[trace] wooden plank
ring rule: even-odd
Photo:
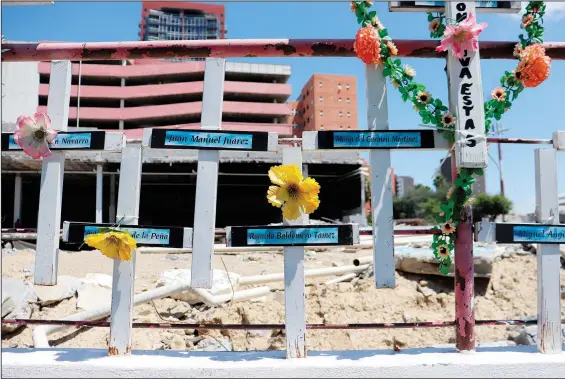
[[[537,280],[538,284],[537,293],[538,302],[537,315],[538,324],[537,342],[538,350],[542,353],[558,353],[562,352],[560,301],[560,249],[558,244],[539,244],[537,248]],[[536,197],[536,215],[540,224],[555,225],[559,223],[558,200],[558,176],[556,152],[553,148],[535,149]],[[561,240],[565,239],[563,232]],[[565,228],[561,227],[561,233]]]
[[[210,150],[264,151],[276,151],[278,146],[278,139],[277,133],[269,132],[254,132],[211,130],[204,131],[200,129],[189,130],[187,129],[171,129],[149,128],[143,133],[149,133],[149,136],[144,136],[144,140],[147,146],[153,149],[187,149]]]
[[[35,285],[55,285],[57,281],[59,245],[64,171],[64,152],[54,151],[51,156],[43,158],[38,217],[37,240],[35,262],[34,281]],[[52,61],[48,98],[47,113],[51,120],[53,129],[63,131],[67,130],[71,84],[72,65],[70,61]]]
[[[191,273],[191,284],[193,288],[201,288],[210,289],[213,283],[212,258],[214,251],[214,243],[219,157],[220,152],[215,150],[199,150],[195,202],[193,247]],[[206,58],[201,124],[201,130],[219,130],[221,125],[222,117],[225,70],[225,59]]]
[[[192,248],[192,228],[175,227],[167,226],[152,226],[130,225],[126,226],[120,226],[119,229],[129,232],[132,237],[136,240],[138,247],[147,246],[152,247],[175,248]],[[72,222],[63,222],[63,241],[68,242],[81,243],[88,234],[97,233],[100,228],[116,227],[115,224],[103,223],[94,223]]]
[[[54,151],[95,150],[120,151],[125,145],[125,137],[123,133],[119,132],[89,131],[85,132],[59,132],[53,143],[50,146],[50,150]],[[1,140],[2,151],[20,151],[23,149],[16,144],[12,133],[2,133]]]
[[[476,168],[486,168],[488,162],[482,87],[479,51],[465,51],[465,56],[461,59],[455,58],[450,50],[447,59],[447,67],[449,79],[449,87],[450,107],[456,115],[456,137],[455,150],[457,167]],[[461,21],[466,19],[470,13],[476,14],[474,2],[457,2],[447,2],[445,16],[449,19]]]
[[[306,358],[307,354],[306,345],[306,321],[305,298],[304,254],[304,246],[284,246],[284,270],[285,304],[286,359],[302,358]],[[283,164],[295,164],[302,172],[302,150],[298,147],[282,147],[282,156]],[[298,219],[294,220],[283,219],[284,226],[292,226],[308,224],[308,215],[302,214]]]
[[[134,286],[136,253],[134,250],[131,261],[122,261],[114,258],[113,267],[113,277],[110,328],[109,355],[116,356],[130,355],[131,350]],[[125,146],[122,152],[122,159],[120,167],[120,173],[116,221],[123,225],[137,225],[138,221],[142,170],[142,150],[141,145]]]
[[[341,224],[337,225],[312,225],[276,226],[250,226],[230,227],[226,228],[227,242],[228,247],[271,246],[336,246],[353,245],[359,243],[359,229],[357,224]]]
[[[378,150],[372,149],[369,154],[370,168],[372,224],[373,232],[374,278],[376,288],[395,288],[394,236],[394,224],[393,209],[391,155],[390,150]],[[367,113],[368,129],[372,131],[389,130],[386,83],[382,66],[366,65]]]
[[[451,147],[448,141],[439,133],[433,130],[415,129],[411,130],[393,130],[371,131],[362,130],[356,131],[307,131],[303,132],[303,150],[364,150],[379,149],[425,150],[447,150]]]
[[[480,222],[478,226],[477,240],[480,241],[502,243],[519,243],[554,244],[565,244],[565,225],[522,224]]]

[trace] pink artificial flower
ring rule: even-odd
[[[478,50],[478,35],[486,28],[487,23],[476,24],[476,17],[470,12],[468,18],[457,25],[447,25],[441,45],[435,48],[437,52],[447,51],[448,47],[451,47],[453,56],[460,59],[464,57],[464,51],[469,50],[474,51]]]
[[[47,157],[51,155],[48,143],[52,143],[57,135],[56,131],[50,128],[51,120],[47,114],[38,112],[34,114],[34,118],[23,116],[18,117],[16,122],[18,130],[14,131],[14,139],[16,144],[22,148],[25,154],[35,159],[42,157]]]

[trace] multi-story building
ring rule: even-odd
[[[414,178],[407,176],[397,176],[395,177],[396,183],[396,195],[400,197],[404,196],[408,192],[414,188]]]
[[[326,130],[358,130],[357,105],[357,95],[356,78],[352,76],[323,74],[313,74],[303,88],[297,101],[290,103],[293,114],[290,123],[296,131],[295,135],[301,136],[303,131]]]
[[[142,3],[142,10],[139,36],[142,41],[167,40],[191,40],[214,39],[221,39],[225,38],[226,31],[225,18],[224,13],[226,8],[222,5],[210,4],[201,4],[189,2],[170,2],[146,1]]]
[[[163,127],[198,128],[200,122],[205,62],[174,63],[153,60],[119,61],[83,62],[81,70],[81,85],[79,90],[78,82],[79,64],[73,62],[73,82],[70,101],[69,126],[92,127],[102,129],[122,129],[127,131],[128,136],[140,136],[144,127]],[[285,122],[291,114],[291,110],[285,102],[291,94],[291,86],[286,83],[290,75],[290,66],[226,62],[222,128],[229,130],[254,130],[275,131],[284,136],[292,136],[291,126]],[[39,111],[46,111],[51,65],[47,62],[41,62],[36,65],[39,76]]]

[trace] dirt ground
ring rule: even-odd
[[[350,283],[339,283],[326,286],[321,284],[330,277],[308,280],[309,285],[306,290],[307,323],[358,323],[383,322],[450,321],[454,319],[453,279],[436,276],[415,275],[396,272],[396,289],[374,289],[372,278]],[[536,317],[536,259],[534,255],[512,255],[495,260],[491,279],[476,279],[476,319],[520,319]],[[266,283],[272,289],[271,294],[260,302],[245,301],[218,308],[189,307],[186,303],[168,298],[136,306],[134,322],[160,322],[164,320],[180,322],[249,323],[284,323],[284,304],[283,283]],[[308,331],[306,341],[310,350],[340,350],[401,347],[420,347],[454,342],[453,327],[440,328]],[[236,351],[275,349],[284,349],[284,333],[280,331],[217,331],[133,329],[133,349],[153,349],[176,348],[162,341],[172,339],[175,334],[186,340],[187,349],[192,348],[193,336],[209,334],[229,340]],[[283,272],[283,256],[279,253],[247,253],[238,255],[215,254],[214,268],[238,273],[243,276]],[[153,288],[161,272],[168,269],[190,267],[191,254],[138,254],[136,266],[136,293]],[[95,251],[61,252],[59,262],[59,274],[82,278],[88,273],[112,274],[112,261]],[[105,328],[70,328],[49,336],[51,346],[106,348],[109,329]],[[306,254],[306,269],[352,264],[353,258],[371,255],[371,250],[337,250]],[[33,251],[20,250],[15,253],[2,253],[2,275],[23,279],[29,275],[34,259]],[[58,319],[77,312],[75,297],[53,305],[34,309],[33,319]],[[478,343],[507,340],[510,335],[517,333],[518,327],[488,326],[477,328]],[[32,347],[32,329],[27,327],[2,337],[2,347]],[[175,307],[190,311],[180,321],[173,317]],[[561,269],[561,285],[565,285],[565,270]]]

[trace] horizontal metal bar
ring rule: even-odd
[[[219,330],[223,329],[228,330],[272,330],[285,329],[285,324],[205,324],[183,323],[137,323],[133,322],[133,328],[145,329],[145,328],[168,329],[212,329]],[[455,321],[436,321],[434,322],[389,323],[359,323],[337,324],[307,324],[306,328],[311,330],[330,329],[380,329],[413,328],[450,327],[455,326]],[[10,320],[4,319],[1,324],[24,325],[64,325],[82,327],[109,327],[111,322],[105,321],[78,321],[56,320],[16,319]],[[477,320],[475,323],[480,326],[511,325],[532,325],[537,323],[537,319],[531,320]],[[560,322],[565,325],[565,318]]]
[[[514,138],[487,138],[487,142],[490,143],[516,144],[550,144],[554,143],[552,139],[534,139]]]
[[[352,39],[222,39],[216,40],[155,41],[115,42],[32,43],[6,43],[2,45],[3,50],[2,61],[35,61],[72,60],[76,61],[175,58],[225,58],[248,57],[355,57]],[[434,50],[441,42],[433,40],[395,40],[399,57],[445,58],[446,53],[438,53]],[[516,42],[480,41],[480,57],[484,59],[515,59],[513,52]],[[549,42],[541,45],[546,49],[546,54],[553,59],[565,60],[565,42]]]

